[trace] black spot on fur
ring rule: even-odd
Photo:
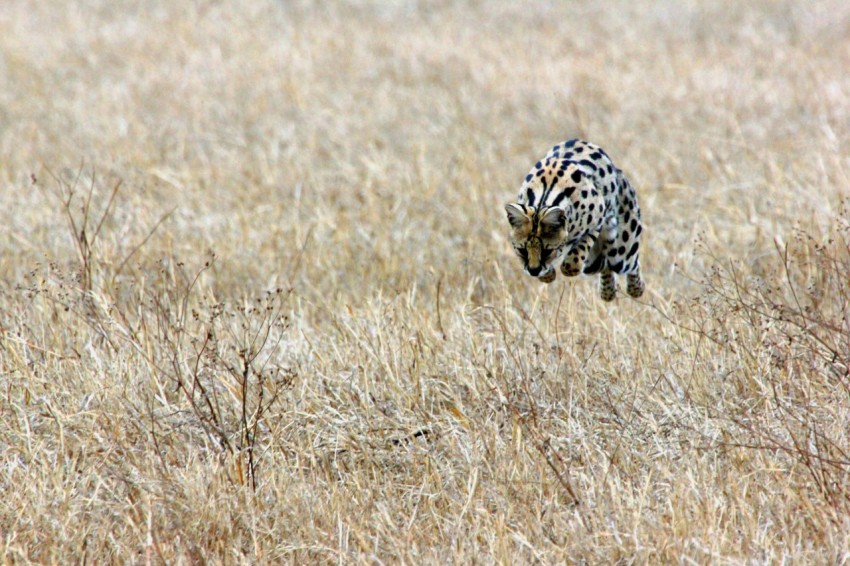
[[[636,231],[637,225],[637,219],[633,218],[631,221],[630,226],[631,231],[637,233]]]
[[[638,250],[639,248],[639,243],[635,242],[631,247],[627,255],[626,256],[626,260],[630,259]]]
[[[559,193],[553,200],[551,204],[553,206],[558,206],[568,195],[568,190],[570,190],[570,188]]]
[[[599,254],[590,265],[586,265],[584,269],[584,273],[589,275],[597,273],[601,270],[604,260],[604,256],[601,254]]]
[[[582,177],[581,171],[577,170],[572,173],[571,177],[572,181],[577,183],[581,181]]]
[[[531,188],[528,188],[526,192],[527,199],[529,207],[530,206],[534,206],[535,198],[535,194]]]

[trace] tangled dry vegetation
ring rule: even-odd
[[[667,2],[598,3],[430,2],[139,2],[6,0],[0,6],[0,431],[0,546],[7,562],[293,563],[613,563],[849,562],[850,540],[850,262],[847,202],[850,167],[850,5],[843,1]],[[591,279],[541,286],[522,274],[505,241],[503,208],[534,159],[553,142],[580,135],[604,146],[637,185],[647,225],[643,265],[650,291],[641,299],[601,303]]]

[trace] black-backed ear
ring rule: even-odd
[[[550,231],[556,231],[565,227],[566,220],[566,214],[563,208],[557,207],[552,207],[545,210],[540,218],[541,227],[545,230]]]
[[[508,220],[513,228],[521,228],[530,223],[530,221],[523,206],[516,203],[510,203],[505,206]]]

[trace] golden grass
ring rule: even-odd
[[[0,370],[0,543],[7,562],[294,563],[613,563],[847,562],[850,558],[850,410],[847,213],[840,208],[850,186],[850,8],[845,1],[640,2],[609,4],[470,2],[135,2],[0,2]],[[649,290],[643,299],[604,304],[593,278],[541,286],[523,274],[507,246],[503,209],[531,164],[555,142],[579,135],[603,146],[637,186],[647,227],[642,263]]]

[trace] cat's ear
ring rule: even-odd
[[[548,232],[555,232],[565,227],[566,221],[566,214],[563,208],[557,207],[552,207],[544,210],[540,217],[540,224],[543,229]]]
[[[529,216],[526,208],[522,205],[515,203],[510,203],[505,206],[508,220],[511,225],[514,229],[520,229],[531,226],[531,219]]]

